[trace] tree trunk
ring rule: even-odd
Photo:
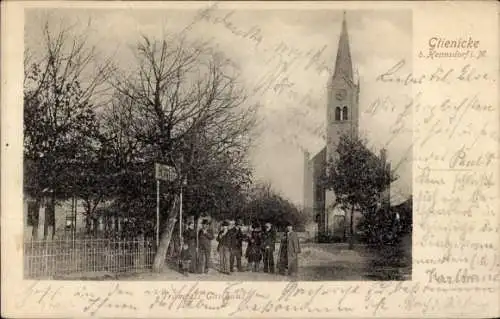
[[[52,193],[49,200],[46,204],[45,207],[44,232],[44,240],[46,240],[49,235],[49,226],[50,228],[50,239],[53,239],[55,234],[55,195],[56,194]]]
[[[347,213],[344,214],[343,231],[343,241],[346,242],[347,240]]]
[[[354,245],[354,232],[353,221],[354,207],[352,204],[351,208],[350,221],[350,231],[349,246],[349,250],[352,250]]]
[[[175,200],[171,207],[172,207],[171,211],[169,212],[169,216],[165,224],[164,223],[164,228],[160,236],[160,240],[155,256],[153,264],[153,271],[158,272],[164,267],[166,255],[169,247],[173,232],[175,224],[177,220],[176,215],[177,200]]]
[[[92,236],[95,238],[97,238],[99,234],[99,221],[94,215],[92,218],[93,229],[92,230]]]
[[[92,223],[90,215],[87,213],[89,212],[87,212],[85,220],[85,224],[86,232],[87,235],[91,235],[91,223]]]
[[[85,219],[85,233],[88,235],[90,235],[91,223],[91,207],[90,200],[88,199],[83,199],[83,205],[85,209],[85,211],[84,215],[86,216]]]
[[[34,203],[29,211],[32,227],[32,240],[37,240],[38,238],[39,215],[40,211],[40,204],[41,200],[37,195],[35,198],[35,203]]]
[[[32,227],[32,237],[31,237],[33,241],[36,241],[38,237],[38,224],[34,224]]]

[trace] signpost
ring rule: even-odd
[[[155,178],[157,182],[157,200],[156,223],[156,242],[158,247],[159,241],[160,215],[159,210],[160,212],[160,180],[171,182],[177,178],[177,174],[176,173],[175,168],[170,166],[156,163],[155,166]],[[182,209],[182,192],[181,194],[181,211]]]
[[[183,209],[183,185],[181,185],[180,194],[180,205],[179,203],[180,208],[179,213],[179,242],[180,246],[179,248],[181,251],[183,242],[182,243],[183,238],[182,233],[182,221],[183,215],[182,217]]]

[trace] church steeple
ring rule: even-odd
[[[359,77],[355,78],[353,63],[351,55],[347,28],[346,15],[344,11],[339,41],[334,72],[330,79],[328,85],[327,130],[327,159],[336,156],[336,150],[342,134],[352,137],[357,136],[358,132],[359,112]]]
[[[346,15],[344,10],[343,16],[342,27],[340,37],[339,36],[338,48],[335,65],[334,78],[343,78],[351,82],[353,81],[353,69],[350,50],[348,33],[347,30]]]

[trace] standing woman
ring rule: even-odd
[[[196,234],[195,225],[193,221],[189,221],[187,229],[184,231],[183,238],[184,243],[187,243],[191,258],[191,262],[189,266],[189,272],[194,273],[197,267],[197,258],[196,245],[197,247],[196,238]]]
[[[260,263],[262,259],[262,249],[261,251],[262,239],[260,225],[254,223],[253,228],[250,236],[248,246],[246,252],[246,257],[248,261],[248,269],[254,272],[258,272]]]
[[[230,255],[231,249],[230,251],[231,243],[230,244],[231,237],[228,228],[228,224],[225,220],[222,224],[222,228],[217,237],[218,245],[217,249],[219,253],[221,272],[225,274],[230,274]]]

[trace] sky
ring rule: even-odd
[[[203,10],[161,9],[56,9],[49,10],[30,9],[25,12],[25,46],[35,53],[40,47],[41,25],[46,18],[55,29],[59,25],[72,25],[75,31],[88,30],[89,43],[94,44],[101,57],[112,56],[117,65],[126,69],[134,58],[133,49],[141,35],[160,39],[183,34],[190,43],[201,43],[222,54],[238,68],[241,82],[249,96],[249,103],[259,103],[258,137],[250,154],[255,178],[271,183],[274,189],[298,205],[303,202],[303,152],[307,151],[313,155],[325,146],[324,132],[326,128],[326,85],[334,65],[343,12],[336,10],[225,10],[215,6]],[[348,31],[354,68],[360,82],[360,135],[367,139],[369,145],[376,153],[384,146],[387,150],[389,159],[399,178],[391,189],[395,196],[401,199],[411,195],[412,167],[408,154],[411,138],[412,114],[399,121],[411,94],[411,87],[376,81],[377,77],[402,60],[406,60],[405,67],[411,72],[412,50],[412,18],[410,10],[363,11],[346,11]]]

